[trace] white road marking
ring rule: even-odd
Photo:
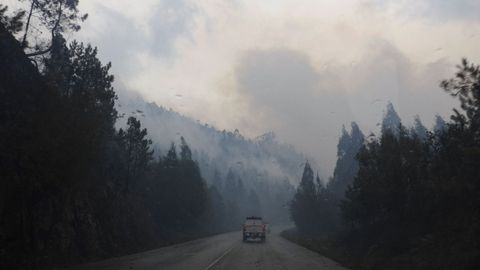
[[[235,246],[235,245],[233,246],[228,249],[220,256],[216,259],[209,265],[203,270],[209,270],[213,268],[216,264],[230,252],[232,251]]]

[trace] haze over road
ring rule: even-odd
[[[241,238],[241,231],[214,236],[145,252],[74,267],[68,270],[132,270],[157,270],[166,269],[171,270],[190,269],[211,270],[226,269],[230,270],[241,269],[284,269],[307,270],[313,269],[338,270],[346,269],[335,262],[316,253],[290,242],[279,236],[276,231],[268,234],[266,243],[242,243]]]

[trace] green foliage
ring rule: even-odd
[[[411,129],[411,134],[418,137],[419,139],[423,141],[427,139],[428,135],[428,131],[421,121],[419,116],[417,114],[414,119],[414,125]]]
[[[354,177],[358,170],[358,164],[356,158],[357,153],[364,142],[364,136],[357,124],[354,122],[351,123],[351,130],[350,135],[343,126],[342,133],[337,146],[337,160],[333,176],[327,187],[338,199],[344,198],[343,197],[348,185],[352,183]]]
[[[135,180],[144,176],[148,168],[149,163],[153,158],[153,150],[149,150],[152,141],[146,138],[147,134],[147,129],[141,129],[141,125],[140,121],[133,117],[129,117],[127,123],[128,127],[126,130],[120,129],[117,134],[117,140],[119,143],[126,161],[126,178],[125,191],[127,191],[131,188],[135,188]]]
[[[443,132],[445,130],[446,124],[445,120],[439,115],[437,114],[435,117],[435,119],[433,131],[434,133],[439,134]]]
[[[445,125],[444,121],[437,116],[434,132],[427,132],[417,117],[411,137],[401,125],[397,131],[384,130],[380,138],[369,142],[358,153],[359,170],[353,183],[346,192],[346,198],[342,203],[342,214],[348,229],[347,242],[370,268],[396,269],[400,268],[417,269],[477,269],[479,261],[480,214],[479,207],[480,186],[478,181],[480,174],[479,114],[480,110],[480,76],[479,67],[463,60],[454,79],[443,81],[441,85],[446,91],[459,99],[462,111],[455,110],[451,122]]]
[[[15,34],[21,31],[23,27],[23,21],[22,23],[23,18],[25,15],[25,11],[21,10],[17,10],[13,15],[14,16],[7,16],[8,6],[1,4],[0,5],[0,23],[4,26],[6,30],[12,34]]]
[[[25,24],[24,33],[21,40],[21,46],[29,51],[26,56],[32,57],[46,54],[51,51],[55,38],[68,31],[73,31],[75,32],[80,30],[80,23],[87,19],[87,14],[81,14],[77,8],[79,0],[28,0],[30,4],[29,10],[21,11],[28,14]],[[48,32],[51,36],[49,41],[45,42],[42,36],[43,32]],[[29,44],[29,41],[35,41],[34,44]]]
[[[458,98],[462,109],[465,114],[461,114],[458,110],[454,110],[455,114],[452,116],[452,120],[456,122],[459,126],[467,125],[472,131],[480,129],[480,70],[479,66],[470,63],[465,59],[463,59],[461,65],[457,66],[459,70],[454,78],[442,81],[441,85],[444,90],[451,95]]]
[[[182,161],[191,161],[192,159],[192,153],[183,136],[181,138],[181,143],[180,148],[181,148],[180,152],[180,156]]]
[[[151,202],[154,207],[153,212],[160,227],[164,227],[168,232],[177,231],[183,233],[191,231],[199,226],[200,217],[206,212],[209,197],[207,189],[197,164],[187,154],[190,150],[184,139],[182,142],[181,158],[178,160],[175,144],[172,144],[170,149],[165,157],[153,165],[153,173],[150,180],[157,192],[151,194]]]
[[[381,127],[382,133],[384,133],[389,130],[391,132],[396,135],[398,135],[399,129],[401,125],[401,120],[399,116],[395,110],[392,103],[388,102],[387,107],[385,114],[383,118]]]
[[[0,28],[0,57],[3,61],[0,70],[0,180],[2,185],[0,196],[0,269],[44,269],[89,259],[130,253],[202,235],[210,223],[224,217],[225,209],[222,205],[223,198],[214,190],[208,190],[186,141],[182,139],[179,159],[174,144],[166,156],[157,161],[152,160],[153,153],[146,129],[142,128],[140,121],[132,117],[128,119],[126,128],[116,131],[114,127],[117,115],[114,105],[116,97],[112,84],[113,76],[109,74],[110,64],[104,65],[98,60],[96,47],[75,42],[68,45],[60,34],[55,36],[50,56],[45,58],[42,75],[32,64],[14,38],[1,23]],[[215,233],[225,227],[217,227],[207,233]]]
[[[59,91],[60,96],[64,99],[72,113],[78,115],[82,115],[81,119],[77,118],[72,120],[84,125],[88,126],[88,130],[92,131],[91,136],[101,135],[110,137],[113,135],[114,127],[117,116],[117,112],[114,107],[115,100],[117,98],[112,86],[114,78],[109,72],[111,65],[110,63],[103,65],[97,57],[97,48],[74,41],[67,47],[62,36],[57,36],[54,41],[51,57],[45,60],[45,65],[44,74],[50,84]]]
[[[335,220],[334,203],[333,196],[330,191],[325,188],[317,175],[316,180],[314,180],[314,174],[308,162],[306,162],[302,178],[290,206],[291,216],[297,227],[302,233],[316,235],[326,234],[332,232]]]
[[[414,120],[414,127],[406,129],[390,103],[383,120],[381,135],[377,138],[372,134],[364,144],[362,136],[356,136],[360,140],[353,140],[353,125],[351,136],[344,128],[338,146],[338,159],[334,175],[327,188],[323,188],[319,180],[315,186],[313,179],[313,171],[307,166],[291,206],[292,217],[301,234],[314,237],[326,233],[336,241],[340,253],[350,256],[349,260],[363,269],[477,269],[480,262],[480,189],[480,88],[480,67],[463,60],[455,77],[440,83],[444,90],[460,100],[461,111],[456,108],[450,122],[446,124],[440,116],[436,116],[434,131],[428,131],[417,116]],[[329,194],[332,190],[335,199],[343,198],[340,203],[343,228],[334,222],[338,229],[329,231],[324,225],[335,218],[327,212],[337,206],[328,203]],[[344,191],[344,196],[337,196]]]
[[[403,226],[408,214],[415,212],[415,205],[412,210],[408,208],[410,202],[416,199],[408,196],[414,196],[422,180],[422,173],[425,169],[425,164],[422,159],[423,149],[421,141],[417,138],[412,138],[405,133],[401,133],[397,136],[390,132],[384,132],[378,142],[372,141],[361,149],[358,155],[359,171],[353,183],[346,192],[346,199],[343,204],[342,210],[346,220],[353,227],[373,231],[384,226]]]

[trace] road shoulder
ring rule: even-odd
[[[358,265],[348,258],[350,257],[331,240],[323,238],[317,238],[306,236],[299,234],[296,228],[290,228],[282,231],[279,234],[281,237],[293,243],[303,247],[319,254],[334,261],[340,265],[346,268],[353,269],[358,269]]]

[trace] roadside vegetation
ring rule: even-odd
[[[113,86],[114,78],[110,72],[111,64],[100,62],[97,47],[75,41],[67,42],[64,37],[80,29],[81,22],[88,17],[77,10],[78,0],[33,0],[20,2],[27,4],[25,10],[11,10],[0,3],[0,269],[48,269],[137,252],[231,230],[238,230],[247,213],[261,214],[262,206],[273,213],[276,218],[288,217],[284,207],[294,189],[285,178],[281,184],[275,185],[267,171],[256,171],[246,165],[240,168],[229,168],[230,164],[218,157],[210,157],[192,150],[183,136],[178,144],[162,145],[164,151],[156,151],[151,135],[136,116],[125,117],[116,111],[117,95]],[[212,127],[204,127],[194,123],[219,139],[225,151],[240,148],[245,156],[255,155],[258,162],[273,158],[266,149],[282,149],[272,138],[253,142],[245,139],[237,132],[218,131]],[[194,122],[169,111],[164,113],[160,107],[153,107],[162,115],[180,119],[171,125]],[[255,173],[255,183],[241,180]],[[260,199],[256,192],[268,193]],[[201,166],[208,169],[206,178]],[[165,120],[155,115],[157,121]]]
[[[211,196],[196,164],[191,157],[191,151],[184,139],[179,147],[172,145],[167,155],[154,160],[146,130],[136,118],[130,116],[126,127],[117,130],[114,126],[117,116],[114,106],[116,95],[112,87],[113,77],[109,72],[110,64],[102,64],[97,57],[97,48],[77,42],[68,44],[57,29],[46,54],[38,58],[29,58],[22,45],[1,23],[0,28],[0,56],[2,60],[0,74],[0,162],[1,166],[0,213],[0,269],[34,269],[138,251],[218,231],[226,228],[214,228],[210,231],[203,225],[212,218]],[[182,197],[176,195],[181,190]]]
[[[450,120],[446,122],[438,116],[433,130],[426,129],[417,116],[413,127],[404,126],[390,103],[387,108],[380,135],[371,134],[365,138],[353,122],[350,134],[343,130],[338,146],[338,159],[333,177],[325,185],[315,177],[310,165],[306,164],[301,182],[291,203],[291,214],[299,233],[285,232],[285,236],[306,246],[337,259],[356,269],[477,269],[480,264],[480,107],[480,67],[463,59],[454,78],[441,82],[441,88],[448,94],[460,101],[460,107],[454,110]]]

